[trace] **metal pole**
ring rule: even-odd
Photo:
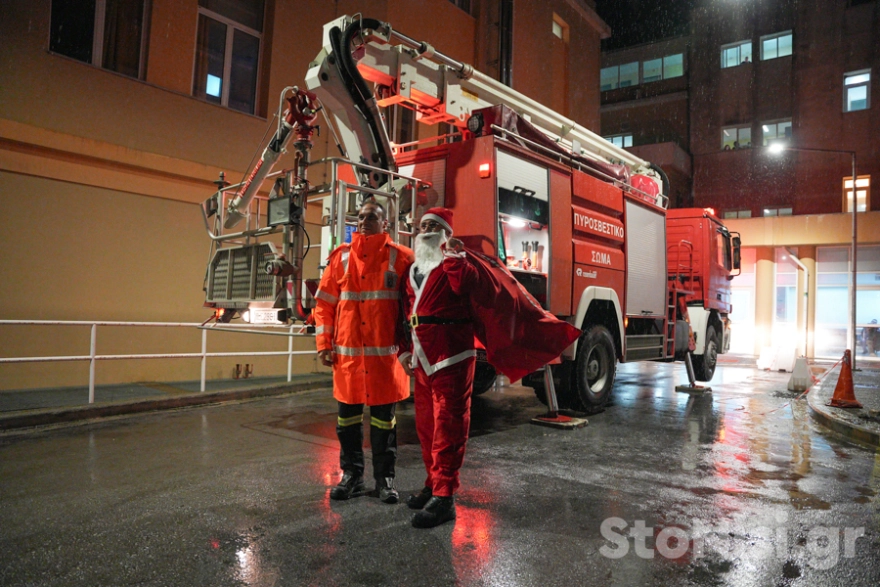
[[[287,382],[292,382],[292,372],[293,350],[293,339],[292,335],[294,327],[294,325],[290,325],[290,331],[291,335],[288,341],[288,353],[287,376]]]
[[[203,392],[206,390],[206,361],[207,357],[206,352],[206,344],[207,330],[202,330],[201,351],[201,364],[200,387],[200,391]]]
[[[852,160],[852,287],[851,310],[851,345],[852,353],[851,366],[853,370],[856,370],[856,358],[857,352],[856,329],[857,289],[857,188],[856,183],[857,179],[856,168],[856,151],[851,152]]]
[[[93,404],[95,400],[95,380],[96,348],[96,334],[97,324],[91,324],[90,347],[90,356],[89,379],[89,404]]]

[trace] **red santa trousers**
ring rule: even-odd
[[[427,474],[425,486],[431,488],[433,495],[443,497],[454,495],[459,486],[459,470],[463,462],[470,423],[470,410],[475,364],[475,359],[472,357],[442,369],[429,376],[419,366],[415,370],[415,386],[414,397],[416,426]]]

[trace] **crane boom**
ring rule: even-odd
[[[507,105],[557,143],[576,155],[599,162],[623,164],[632,172],[658,178],[650,163],[613,144],[568,118],[465,64],[436,51],[427,43],[417,41],[393,29],[390,24],[370,19],[360,19],[343,16],[324,26],[324,47],[311,65],[306,78],[306,86],[317,95],[337,126],[341,143],[349,159],[375,165],[387,160],[389,169],[394,170],[388,139],[380,115],[370,112],[375,107],[402,104],[417,111],[417,120],[426,124],[445,122],[464,129],[473,111],[497,105]],[[376,85],[378,96],[363,96],[366,83],[371,82]],[[375,187],[380,177],[362,178]],[[360,43],[356,48],[344,43],[355,39]],[[346,81],[347,69],[358,80]],[[359,58],[353,68],[352,52]]]

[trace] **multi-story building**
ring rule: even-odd
[[[657,161],[672,168],[671,180],[678,203],[713,208],[732,230],[742,233],[745,263],[742,275],[734,279],[734,346],[739,352],[759,354],[766,348],[796,347],[808,356],[840,357],[853,339],[853,317],[856,338],[871,331],[871,321],[880,318],[880,195],[871,185],[880,181],[880,110],[875,103],[880,73],[880,2],[873,0],[821,0],[802,4],[777,1],[731,2],[704,0],[696,2],[689,36],[604,52],[602,73],[602,134],[611,140],[631,141],[631,149],[647,159],[651,152],[678,154]],[[852,249],[854,225],[858,242],[856,258],[856,313],[852,316]],[[858,214],[852,214],[854,170]],[[858,355],[874,359],[858,344]]]
[[[239,181],[262,149],[285,87],[303,84],[308,65],[322,47],[323,24],[343,14],[358,14],[392,23],[395,28],[485,72],[597,132],[599,128],[599,89],[600,41],[610,30],[596,14],[592,0],[345,0],[335,2],[278,0],[94,0],[90,2],[5,0],[0,21],[0,196],[5,222],[1,235],[0,319],[191,323],[208,319],[202,288],[209,245],[199,205],[214,192],[220,170],[232,181]],[[0,357],[89,355],[89,327],[40,327],[0,326]],[[199,352],[197,329],[130,328],[100,330],[96,346],[99,355]],[[88,362],[0,364],[0,389],[81,385],[88,380]],[[107,361],[100,364],[97,383],[199,379],[199,360],[156,361]],[[212,337],[209,352],[279,349],[276,338],[233,334]],[[416,130],[408,111],[387,111],[396,142],[436,133],[437,129]],[[285,374],[287,358],[253,357],[254,375]],[[208,360],[208,378],[228,378],[238,358]],[[312,152],[313,160],[336,152],[326,125]],[[307,229],[313,242],[320,240],[322,209],[307,210]],[[311,356],[296,359],[294,371],[312,371],[318,367]],[[317,277],[318,254],[306,257],[306,276]],[[296,349],[313,350],[312,341],[296,342]],[[277,167],[292,167],[292,155],[281,159]],[[309,180],[326,181],[314,170]]]

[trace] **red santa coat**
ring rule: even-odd
[[[431,375],[441,369],[475,356],[474,329],[468,292],[477,285],[478,277],[475,268],[465,260],[465,256],[447,253],[446,258],[436,267],[426,273],[420,285],[416,282],[414,267],[410,267],[406,284],[407,302],[407,315],[426,316],[442,320],[466,321],[465,323],[447,324],[419,324],[413,328],[411,351],[426,374]]]

